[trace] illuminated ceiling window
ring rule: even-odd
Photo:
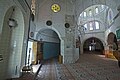
[[[82,13],[79,15],[82,16]]]
[[[100,29],[100,25],[99,22],[96,21],[95,24],[95,29]]]
[[[53,4],[51,7],[52,11],[55,12],[55,13],[60,11],[60,6],[57,4]]]
[[[106,24],[111,25],[112,22],[113,24],[113,14],[112,10],[109,10],[109,7],[105,5],[95,5],[91,6],[85,9],[82,13],[82,15],[81,13],[78,19],[79,23],[79,25],[83,25],[84,24],[85,29],[86,27],[85,26],[87,25],[87,31],[90,31],[91,32],[96,30],[97,31],[103,30],[100,28],[102,27],[101,24],[102,26],[101,22],[99,22],[99,19],[104,19],[106,20],[102,20],[102,23],[108,23]],[[80,23],[81,21],[82,23]]]
[[[98,13],[98,7],[95,8],[95,13]]]
[[[89,12],[89,16],[92,16],[92,12],[90,8]]]
[[[109,9],[108,12],[108,24],[110,25],[113,21],[113,14],[112,9]]]
[[[112,17],[112,12],[113,11],[109,10],[109,18],[111,21]]]
[[[90,26],[90,30],[93,30],[93,26],[91,21],[89,24]]]
[[[31,9],[32,12],[35,16],[35,0],[32,0]]]
[[[87,24],[84,24],[84,30],[87,30]]]
[[[101,8],[104,9],[104,5],[101,5]]]
[[[84,17],[86,17],[87,16],[87,12],[84,11]]]

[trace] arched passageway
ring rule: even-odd
[[[48,29],[46,29],[39,32],[39,39],[42,40],[43,44],[43,48],[42,46],[43,52],[43,59],[47,59],[58,56],[60,53],[60,40],[58,35],[54,30]]]
[[[92,37],[88,39],[84,42],[83,49],[84,53],[89,52],[95,53],[94,52],[96,53],[103,54],[104,47],[102,42],[97,38],[93,37]]]
[[[31,60],[30,58],[31,62],[29,63],[34,63],[35,64],[39,63],[39,61],[43,60],[47,60],[53,58],[55,58],[56,56],[57,60],[60,54],[61,56],[60,52],[61,54],[60,43],[60,39],[58,35],[54,30],[50,29],[42,29],[40,30],[39,30],[36,36],[36,41],[29,41],[30,43],[29,47],[30,45],[31,47],[30,48],[32,51],[31,56]],[[31,45],[32,43],[32,47]]]

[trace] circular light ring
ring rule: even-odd
[[[69,23],[65,23],[65,27],[68,28],[70,27],[70,24]]]
[[[55,13],[60,11],[60,6],[57,4],[53,4],[51,7],[52,11],[55,12]]]
[[[53,25],[52,24],[52,22],[53,21],[50,20],[46,21],[46,25],[49,26]]]

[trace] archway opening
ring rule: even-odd
[[[49,59],[53,57],[59,56],[60,52],[60,40],[58,34],[54,31],[50,29],[46,29],[39,32],[39,39],[41,40],[42,38],[43,44],[43,59]]]
[[[53,59],[54,58],[57,62],[59,58],[59,56],[61,52],[60,49],[61,51],[60,47],[61,49],[60,45],[61,41],[60,43],[60,39],[58,35],[54,30],[50,29],[42,29],[39,31],[38,32],[36,36],[36,41],[33,41],[33,45],[31,46],[33,46],[32,51],[33,49],[33,54],[37,56],[34,57],[34,64],[38,64],[40,61],[45,60]]]
[[[104,47],[102,42],[97,38],[93,37],[92,37],[88,39],[84,42],[83,49],[85,54],[86,53],[94,53],[97,54],[95,53],[99,54],[103,54]]]

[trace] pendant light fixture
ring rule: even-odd
[[[14,6],[11,13],[8,23],[8,24],[10,28],[17,26],[17,22],[13,17],[15,10]]]

